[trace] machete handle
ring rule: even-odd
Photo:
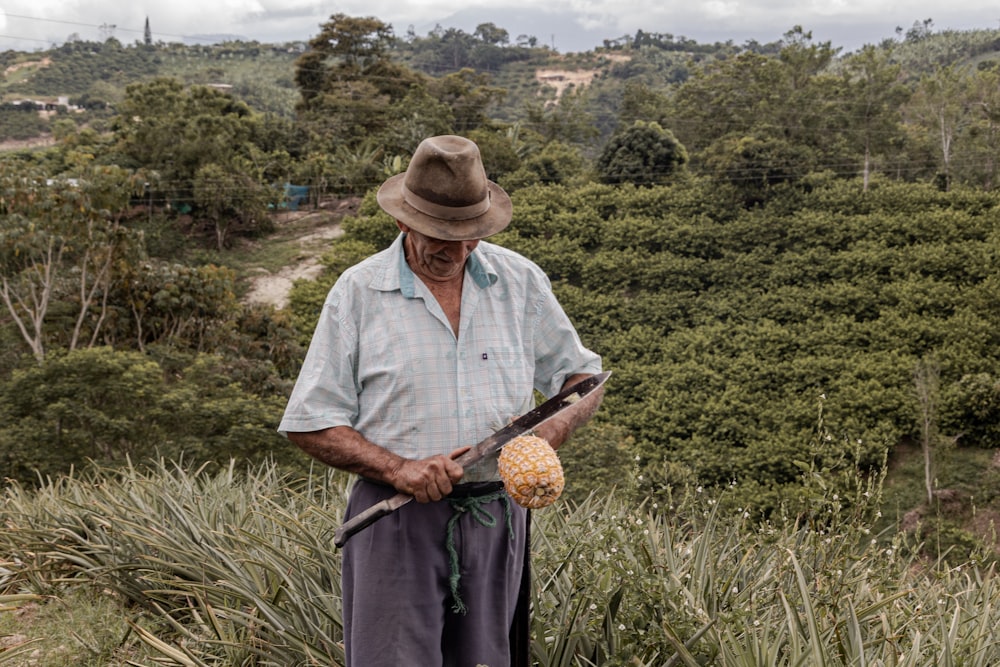
[[[386,516],[413,500],[413,496],[403,493],[397,493],[396,495],[375,504],[343,523],[334,533],[334,543],[336,547],[341,548],[351,536]]]
[[[405,493],[399,492],[394,496],[376,503],[340,526],[334,533],[334,543],[338,548],[343,546],[352,535],[369,526],[378,520],[390,514],[410,502],[414,497]],[[458,454],[453,454],[453,460],[461,463],[464,457],[472,450],[469,446],[457,449]]]

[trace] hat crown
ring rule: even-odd
[[[421,203],[428,202],[440,207],[462,209],[484,204],[488,206],[489,190],[487,186],[488,181],[477,144],[462,137],[448,135],[426,139],[420,145],[412,158],[404,179],[404,184],[409,193],[424,201],[413,202],[408,195],[407,201],[421,211]],[[465,217],[480,215],[481,211]]]

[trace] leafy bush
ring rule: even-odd
[[[60,475],[91,460],[106,464],[123,463],[128,459],[143,461],[160,455],[202,462],[222,462],[234,457],[257,460],[286,452],[292,449],[274,430],[285,402],[279,396],[259,396],[245,391],[232,381],[227,361],[212,355],[182,355],[172,360],[179,364],[169,372],[150,355],[137,352],[121,352],[106,348],[90,348],[51,356],[43,362],[15,371],[9,381],[0,386],[0,455],[5,477],[26,483]]]
[[[23,109],[9,105],[2,105],[0,109],[0,140],[23,140],[37,137],[48,131],[50,126],[48,121],[40,116],[33,105],[28,105]]]
[[[641,186],[665,183],[688,162],[687,151],[670,131],[663,128],[657,123],[638,120],[631,126],[610,139],[595,164],[601,182],[613,184],[630,183]]]
[[[953,386],[946,397],[942,412],[942,428],[956,436],[962,444],[987,448],[1000,448],[1000,379],[988,373],[977,373],[965,376]]]

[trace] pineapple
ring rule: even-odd
[[[562,493],[564,486],[564,477],[561,464],[555,451],[545,439],[530,434],[520,436],[507,443],[502,449],[498,459],[498,471],[508,493],[518,504],[531,509],[543,508],[554,502]]]

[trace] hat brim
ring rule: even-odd
[[[449,241],[474,240],[489,237],[505,229],[512,219],[512,205],[509,195],[498,185],[491,181],[486,182],[490,193],[490,206],[486,213],[476,217],[460,220],[446,220],[427,215],[408,204],[403,197],[403,180],[406,174],[398,174],[386,180],[377,192],[377,202],[383,210],[394,218],[420,233],[435,239]]]

